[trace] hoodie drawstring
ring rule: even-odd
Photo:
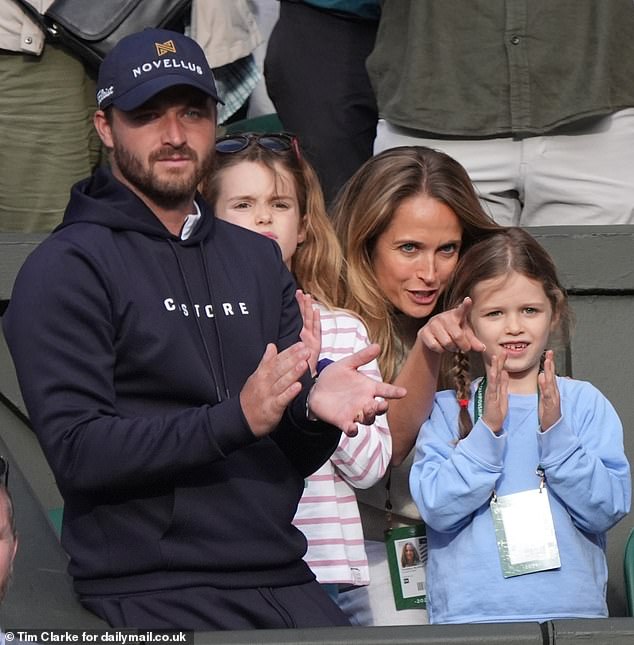
[[[215,304],[211,290],[207,267],[206,259],[204,256],[202,241],[198,246],[202,257],[206,283],[208,294],[214,313],[212,320],[217,339],[220,358],[220,365],[222,372],[222,383],[224,386],[224,396],[221,389],[220,382],[218,378],[207,342],[198,316],[194,315],[198,331],[204,350],[210,371],[213,380],[217,398],[219,402],[230,397],[229,391],[226,385],[226,372],[225,372],[219,331],[216,321],[216,309]],[[172,240],[166,239],[175,257],[179,270],[192,311],[195,311],[194,302],[186,275],[177,251]]]
[[[215,314],[214,313],[213,324],[215,329],[218,345],[218,350],[220,363],[220,367],[222,375],[226,398],[230,398],[230,394],[227,382],[223,349],[218,326]],[[215,313],[215,302],[210,272],[209,272],[207,260],[204,251],[204,245],[200,240],[199,245],[203,266],[208,295]]]

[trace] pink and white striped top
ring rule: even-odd
[[[342,436],[338,446],[328,462],[306,480],[306,487],[292,523],[303,532],[309,542],[305,559],[320,583],[338,583],[364,585],[369,584],[369,572],[359,511],[354,488],[368,488],[380,480],[385,473],[391,457],[392,444],[386,417],[381,414],[371,426],[360,425],[357,437]],[[334,361],[345,357],[371,344],[364,324],[353,315],[342,311],[331,311],[320,305],[322,336],[322,346],[319,358],[328,358]],[[381,379],[377,362],[373,361],[359,370],[377,380]]]

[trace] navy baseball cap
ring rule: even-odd
[[[212,71],[200,46],[192,39],[180,33],[162,29],[148,29],[123,37],[106,56],[100,65],[98,77],[96,99],[100,110],[112,105],[124,111],[130,111],[140,106],[161,91],[176,85],[187,85],[197,88],[210,96],[216,101],[222,103],[218,95]]]

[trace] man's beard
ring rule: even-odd
[[[157,206],[167,209],[175,208],[188,201],[192,198],[201,180],[210,174],[213,163],[213,147],[199,164],[197,152],[187,146],[176,148],[169,146],[165,146],[150,155],[148,159],[148,167],[144,167],[140,159],[124,147],[115,142],[113,150],[114,160],[123,177],[141,193],[151,199]],[[162,159],[168,159],[175,155],[188,158],[194,162],[193,170],[186,173],[171,173],[166,172],[161,176],[157,176],[153,170],[154,163]]]

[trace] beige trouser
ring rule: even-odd
[[[89,175],[101,159],[101,145],[92,124],[92,116],[96,108],[94,80],[88,77],[82,64],[75,58],[56,47],[47,44],[40,57],[0,51],[0,209],[0,231],[42,232],[51,230],[61,221],[72,184]]]
[[[504,225],[539,226],[578,225],[634,224],[634,108],[629,108],[604,117],[587,120],[545,136],[534,136],[521,139],[505,138],[473,140],[430,138],[424,133],[395,126],[383,120],[379,122],[374,148],[375,154],[387,148],[404,145],[422,145],[441,150],[453,157],[465,167],[476,187],[486,209],[497,222]]]

